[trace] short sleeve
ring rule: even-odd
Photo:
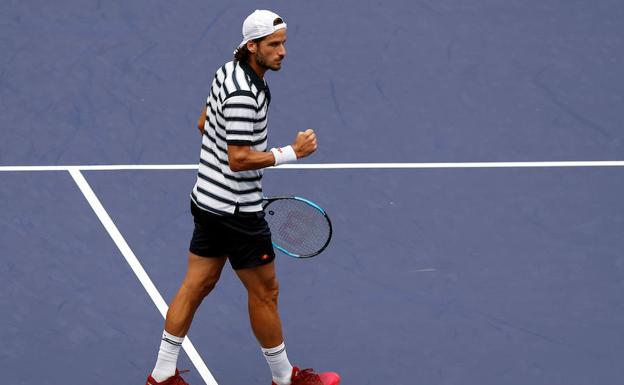
[[[228,144],[241,145],[250,145],[253,141],[253,132],[254,124],[257,120],[258,111],[257,102],[252,93],[243,91],[235,93],[228,97],[224,102],[222,107],[225,124],[226,140]]]

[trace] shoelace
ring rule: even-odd
[[[315,373],[312,368],[308,368],[299,371],[293,378],[293,385],[323,385],[322,381],[321,381],[319,376]]]
[[[189,385],[186,381],[179,376],[180,374],[189,372],[191,370],[180,370],[182,371],[177,371],[176,375],[173,378],[172,384],[170,385]]]

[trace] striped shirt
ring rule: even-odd
[[[206,104],[206,119],[204,127],[197,180],[190,196],[199,208],[221,215],[233,214],[237,211],[244,212],[256,212],[262,210],[262,170],[252,170],[235,172],[230,169],[228,161],[227,144],[250,146],[253,151],[267,151],[267,113],[270,100],[270,92],[266,84],[247,63],[228,62],[216,72]]]

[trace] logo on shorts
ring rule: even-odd
[[[262,256],[261,259],[261,260],[265,261],[263,260],[267,260],[269,259],[269,255],[266,254]]]

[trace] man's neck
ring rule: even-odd
[[[261,66],[252,58],[251,57],[248,61],[249,66],[253,69],[260,79],[264,79],[264,74],[266,73],[267,69],[267,68]]]

